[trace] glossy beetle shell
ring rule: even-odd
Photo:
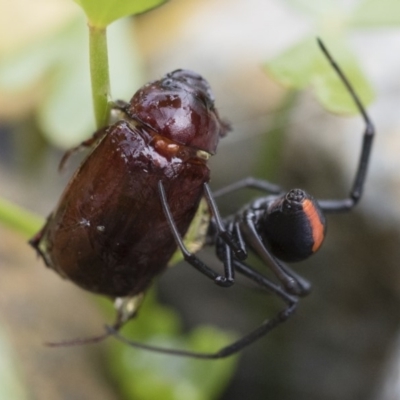
[[[228,129],[227,124],[220,120],[214,106],[214,97],[208,84],[201,76],[191,71],[183,70],[177,70],[165,76],[164,80],[149,83],[136,92],[126,110],[128,115],[149,125],[162,136],[180,144],[205,151],[211,154],[215,153],[220,136],[224,136]],[[188,94],[183,97],[182,92]]]
[[[161,180],[166,192],[169,206],[180,233],[184,235],[194,216],[203,193],[203,184],[209,180],[209,173],[204,152],[213,153],[220,137],[226,133],[227,127],[218,117],[208,83],[198,75],[190,71],[179,70],[167,75],[162,79],[146,85],[136,93],[130,102],[121,107],[123,118],[105,129],[101,140],[75,173],[62,195],[58,205],[43,228],[30,242],[42,256],[48,266],[86,290],[114,297],[134,295],[143,291],[151,282],[153,277],[164,269],[176,248],[175,242],[162,209],[157,185]],[[157,109],[160,98],[164,99],[161,109]]]

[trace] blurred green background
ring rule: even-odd
[[[140,85],[177,68],[190,68],[202,74],[212,85],[220,114],[231,122],[233,130],[220,144],[218,154],[211,159],[212,187],[216,189],[248,175],[272,180],[287,188],[302,187],[318,198],[345,197],[351,184],[359,152],[363,126],[360,116],[331,115],[321,104],[337,113],[355,114],[350,101],[328,67],[321,70],[315,36],[322,37],[367,104],[378,131],[363,200],[354,213],[328,217],[328,238],[319,254],[295,267],[313,283],[313,293],[302,301],[296,315],[279,329],[233,358],[223,361],[188,360],[138,351],[111,341],[98,345],[51,349],[44,347],[42,342],[89,336],[100,333],[105,322],[112,322],[113,314],[108,301],[84,292],[45,268],[27,244],[27,232],[52,210],[66,182],[82,157],[74,157],[65,173],[59,174],[56,167],[64,151],[90,135],[95,126],[91,102],[86,25],[81,9],[70,0],[0,1],[0,197],[39,216],[31,220],[14,207],[11,213],[21,215],[27,225],[17,226],[4,215],[9,203],[0,205],[0,398],[14,399],[245,399],[370,399],[389,400],[399,398],[398,347],[400,275],[398,265],[399,256],[400,118],[397,110],[400,99],[400,10],[396,0],[372,1],[251,0],[245,3],[238,0],[173,0],[149,13],[115,22],[108,28],[111,98],[128,100]],[[137,321],[131,322],[124,334],[146,342],[196,349],[216,349],[256,326],[275,311],[280,303],[240,281],[228,291],[217,287],[182,262],[165,273],[148,296]],[[223,216],[233,212],[258,193],[244,191],[219,200]],[[220,268],[211,249],[203,249],[199,255],[215,268]]]

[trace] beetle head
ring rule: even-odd
[[[150,127],[160,135],[182,145],[205,151],[214,155],[220,137],[225,135],[229,129],[229,125],[220,119],[217,111],[214,106],[214,97],[208,82],[199,75],[191,71],[179,69],[165,75],[162,79],[149,83],[138,90],[132,98],[126,111],[130,117],[140,120]]]

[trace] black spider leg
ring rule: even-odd
[[[357,169],[353,184],[348,197],[344,199],[332,200],[318,200],[321,209],[326,212],[343,212],[350,211],[358,202],[361,198],[370,158],[370,156],[375,130],[374,126],[367,113],[360,99],[344,73],[328,51],[322,41],[318,38],[318,43],[322,51],[332,67],[338,75],[341,80],[348,91],[363,118],[365,125],[361,152]],[[255,179],[250,177],[232,184],[215,192],[213,196],[217,197],[242,188],[251,187],[276,194],[281,193],[279,186],[270,183],[266,181]]]
[[[175,222],[169,208],[165,191],[162,182],[159,181],[158,186],[162,207],[171,230],[177,245],[181,251],[186,262],[187,262],[203,274],[213,280],[219,285],[225,287],[231,286],[234,282],[234,272],[231,263],[225,263],[225,276],[223,276],[214,271],[196,256],[187,249],[176,226]],[[211,196],[211,192],[207,184],[204,184],[205,191],[205,195],[212,212],[216,226],[217,233],[229,246],[238,258],[245,256],[247,256],[245,249],[240,247],[226,230],[222,221],[215,203]]]
[[[288,266],[277,259],[265,246],[259,233],[258,232],[256,224],[257,217],[253,210],[246,210],[243,215],[240,224],[240,229],[245,233],[246,241],[265,264],[274,274],[281,283],[287,292],[296,296],[305,296],[309,294],[311,290],[311,285],[307,280],[291,270]]]
[[[281,268],[287,275],[292,277],[297,283],[300,288],[300,292],[297,293],[297,295],[302,297],[307,295],[311,292],[312,286],[310,282],[306,279],[297,273],[286,264],[279,262],[279,265]],[[276,258],[275,261],[277,262]]]
[[[277,185],[261,179],[257,179],[253,177],[247,177],[235,182],[212,193],[214,197],[219,197],[226,194],[245,188],[252,188],[267,192],[274,194],[283,194],[284,192],[281,187]]]
[[[216,253],[217,257],[223,263],[225,271],[226,276],[231,270],[234,274],[234,269],[232,265],[232,260],[234,256],[231,246],[225,241],[223,239],[219,234],[214,238],[214,242],[208,243],[211,245],[215,245]],[[239,233],[234,231],[234,225],[232,220],[228,225],[227,229],[230,234],[234,237],[238,239],[239,245],[244,249],[246,247],[239,230]],[[211,224],[215,225],[214,219]]]
[[[356,93],[353,87],[348,80],[344,73],[332,57],[320,39],[318,39],[318,43],[322,51],[348,91],[361,114],[365,123],[365,129],[363,137],[362,148],[356,173],[352,187],[348,198],[337,200],[319,200],[318,202],[322,210],[326,212],[345,212],[350,210],[357,204],[361,197],[368,167],[373,139],[375,133],[375,129],[360,99]]]
[[[228,345],[213,353],[201,353],[175,349],[171,349],[149,345],[142,343],[130,340],[119,334],[117,330],[112,327],[106,326],[107,332],[123,343],[133,347],[155,352],[172,355],[189,357],[201,359],[221,359],[235,354],[241,350],[267,334],[275,328],[286,321],[296,310],[298,303],[298,298],[289,294],[280,286],[272,282],[267,278],[242,262],[232,258],[232,260],[236,271],[242,274],[256,283],[263,289],[276,295],[282,299],[287,305],[285,309],[278,313],[274,318],[265,320],[261,325],[236,341]]]
[[[234,239],[233,236],[226,230],[217,206],[210,188],[208,184],[204,183],[203,185],[204,189],[204,195],[211,211],[212,215],[214,219],[215,226],[218,234],[230,248],[234,254],[236,258],[242,261],[247,258],[247,255],[244,243],[241,240],[238,244]]]

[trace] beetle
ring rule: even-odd
[[[121,341],[134,347],[138,347],[169,354],[194,357],[202,359],[217,359],[230,356],[262,337],[287,320],[297,309],[300,297],[308,295],[311,290],[311,284],[284,263],[306,260],[320,249],[326,234],[326,221],[324,213],[332,213],[349,212],[356,206],[362,196],[375,132],[375,128],[354,89],[321,40],[318,40],[319,47],[341,80],[361,114],[365,125],[360,157],[353,184],[347,198],[334,200],[317,200],[302,189],[292,189],[286,192],[279,186],[264,180],[255,179],[251,177],[234,183],[213,193],[215,197],[228,194],[240,189],[249,187],[270,193],[270,195],[259,197],[222,221],[231,237],[237,241],[244,254],[251,250],[277,278],[273,280],[259,272],[237,257],[235,248],[218,234],[218,225],[215,218],[211,220],[207,236],[207,242],[216,248],[217,256],[224,264],[226,278],[233,283],[235,272],[239,273],[254,282],[262,289],[277,296],[286,303],[286,307],[274,317],[266,320],[258,327],[235,342],[213,353],[200,353],[147,346],[127,339],[119,334],[114,328],[109,327],[108,331]],[[163,187],[159,185],[164,210],[175,239],[187,262],[193,265],[203,265],[204,270],[208,267],[187,249],[178,230]],[[217,273],[210,271],[210,277]]]
[[[75,151],[86,148],[94,148],[69,181],[55,209],[48,218],[44,226],[29,242],[48,266],[64,278],[91,292],[108,296],[114,299],[134,298],[144,292],[155,277],[164,270],[177,247],[160,201],[159,186],[163,187],[165,198],[180,236],[185,234],[195,214],[202,196],[208,200],[213,215],[219,220],[218,211],[212,199],[208,183],[211,175],[206,162],[216,151],[219,139],[225,136],[230,126],[219,117],[212,91],[206,80],[196,73],[181,69],[171,72],[160,79],[146,84],[135,93],[129,103],[117,101],[112,110],[117,121],[100,129],[89,139],[65,154],[61,161],[61,168]],[[236,251],[237,257],[244,259],[245,253],[230,237],[220,223],[220,234]],[[122,325],[130,316],[122,308],[118,313],[116,327]],[[225,277],[217,275],[214,280],[222,286],[231,284]]]

